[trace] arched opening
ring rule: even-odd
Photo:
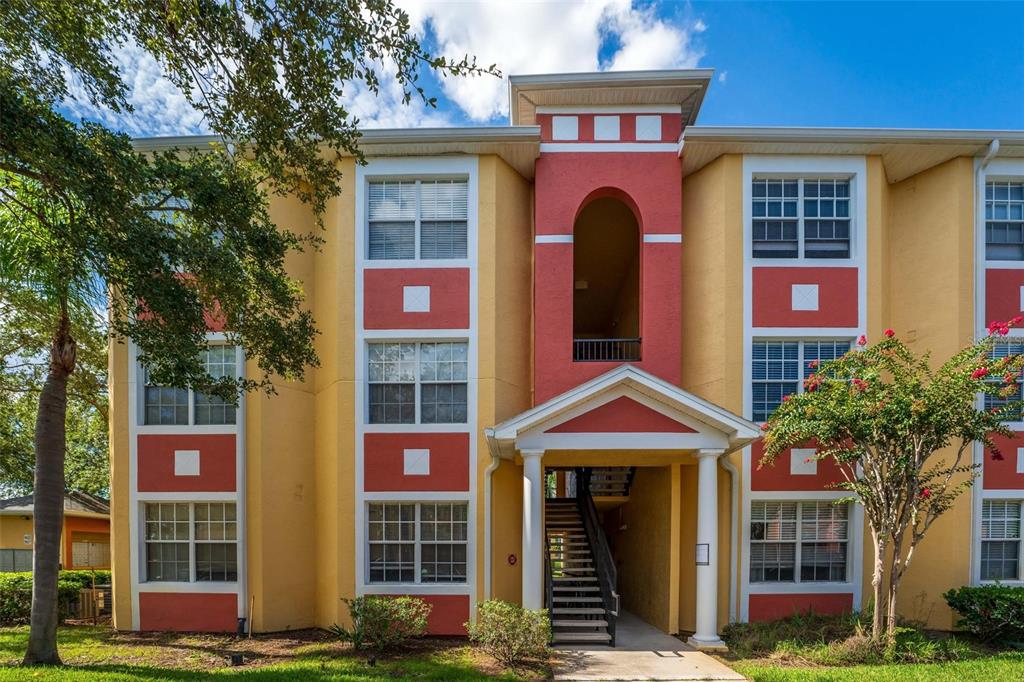
[[[574,224],[573,261],[574,298],[573,303],[574,361],[634,361],[640,358],[640,227],[633,209],[619,197],[604,195],[589,201],[579,213]]]

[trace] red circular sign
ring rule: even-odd
[[[516,565],[517,561],[517,556],[513,553],[509,554],[507,558],[508,564],[512,566]]]

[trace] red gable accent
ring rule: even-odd
[[[695,433],[693,429],[635,401],[623,396],[549,429],[546,433]]]

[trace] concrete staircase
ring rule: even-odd
[[[546,499],[545,514],[546,547],[550,561],[551,599],[550,610],[554,643],[582,643],[609,644],[612,638],[608,631],[607,615],[603,603],[591,549],[575,499]]]

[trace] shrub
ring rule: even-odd
[[[380,656],[411,638],[425,635],[427,626],[427,619],[432,607],[423,599],[405,596],[372,596],[359,597],[353,600],[343,599],[349,611],[353,626],[348,629],[336,624],[329,629],[344,641],[350,642],[356,650],[368,648]]]
[[[963,587],[945,592],[944,597],[950,607],[961,614],[956,626],[971,633],[985,643],[1008,645],[1024,643],[1024,588],[994,585],[975,587]]]
[[[551,637],[550,623],[546,610],[527,610],[518,605],[492,599],[479,604],[477,622],[465,624],[471,641],[480,644],[487,653],[506,666],[516,667],[533,658],[543,657]]]
[[[17,573],[0,573],[0,625],[16,624],[28,621],[31,611],[32,587],[32,572],[19,572]],[[60,618],[64,619],[75,614],[78,608],[79,591],[82,585],[77,575],[68,577],[67,573],[77,572],[61,572],[58,582],[58,609]]]
[[[806,612],[792,615],[775,621],[744,623],[731,623],[725,626],[723,632],[724,638],[732,651],[740,656],[766,656],[776,651],[781,643],[787,643],[799,647],[821,644],[844,640],[854,635],[859,623],[870,623],[870,615],[855,614],[823,615]]]

